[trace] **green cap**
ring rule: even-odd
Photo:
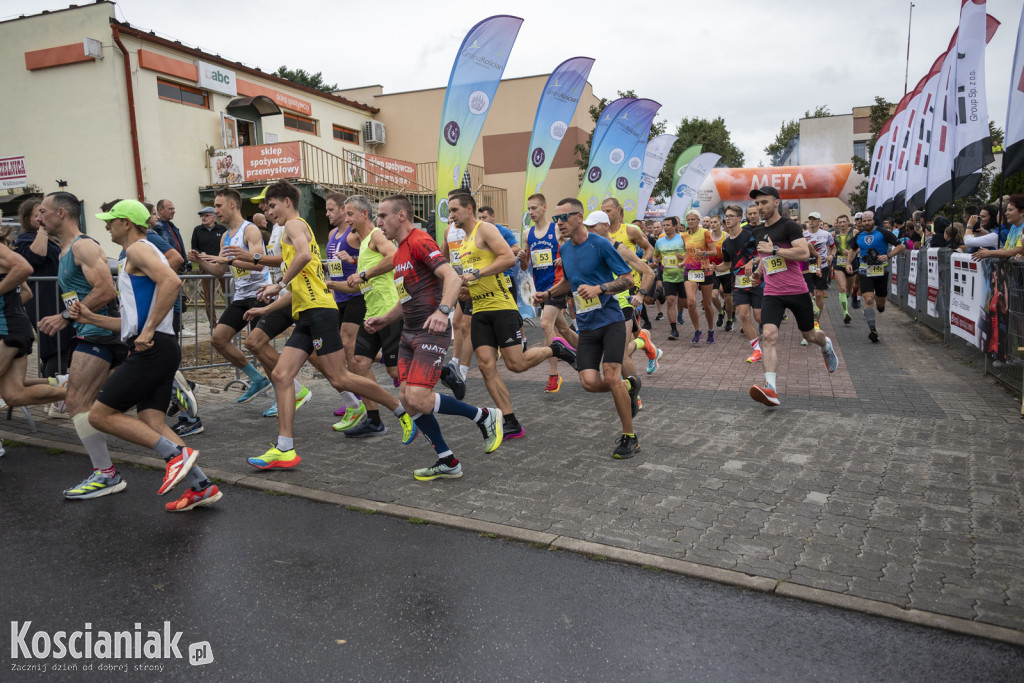
[[[146,227],[151,214],[147,208],[139,201],[130,199],[118,201],[107,213],[97,213],[96,217],[104,221],[108,221],[119,218],[126,219],[139,226]]]

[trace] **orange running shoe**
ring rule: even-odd
[[[649,361],[656,359],[657,350],[650,336],[649,332],[645,329],[641,329],[638,335],[638,337],[644,341],[644,348],[643,350]]]
[[[549,375],[548,381],[545,389],[545,393],[558,393],[562,384],[562,378],[558,375]]]
[[[759,386],[755,385],[750,388],[750,396],[756,401],[770,407],[775,407],[781,405],[780,401],[776,392],[773,388],[766,386]]]
[[[754,363],[762,361],[762,352],[759,350],[754,350],[751,356],[746,359],[746,363]]]

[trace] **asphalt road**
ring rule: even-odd
[[[88,474],[85,457],[10,446],[0,462],[2,674],[2,680],[270,680],[673,680],[1021,680],[1024,651],[1013,646],[751,592],[674,575],[248,489],[224,487],[224,499],[213,508],[169,515],[155,492],[162,474],[152,469],[126,468],[127,491],[94,501],[66,502],[59,493]],[[99,631],[142,631],[182,631],[178,645],[184,659],[12,659],[12,622],[32,622],[23,641],[33,647],[32,634],[90,629],[95,640]],[[190,667],[187,644],[206,641],[214,661]],[[47,667],[47,672],[16,670],[23,665]],[[77,671],[54,671],[54,665],[77,665]],[[103,665],[125,667],[125,672],[100,670]]]

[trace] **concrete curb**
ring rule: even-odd
[[[492,535],[505,539],[669,572],[692,578],[710,581],[740,588],[891,619],[966,635],[984,638],[1024,647],[1024,632],[994,625],[915,609],[905,609],[892,604],[777,580],[573,538],[400,505],[332,493],[249,475],[204,468],[208,475],[222,482],[256,490],[295,496],[312,501],[331,504],[488,535]],[[26,435],[7,435],[0,431],[0,436],[33,446],[86,455],[83,446]],[[165,463],[159,458],[111,450],[111,456],[121,462],[162,469]]]

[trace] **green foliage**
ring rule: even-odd
[[[1024,171],[1009,175],[1004,182],[1002,173],[998,173],[994,175],[991,181],[988,203],[995,204],[1002,195],[1015,194],[1024,194]]]
[[[593,130],[585,143],[577,144],[574,149],[577,156],[575,163],[580,170],[578,176],[581,184],[589,166],[590,149],[593,139]],[[595,125],[595,129],[603,110],[613,101],[606,98],[601,98],[597,105],[589,106],[589,113]],[[651,125],[648,140],[665,133],[667,124],[664,120],[656,120]],[[625,98],[640,98],[632,89],[625,91],[619,91],[616,99]]]
[[[678,138],[668,154],[666,163],[653,189],[652,196],[664,196],[670,193],[674,187],[673,168],[676,158],[691,145],[702,144],[702,153],[716,153],[722,156],[717,166],[729,168],[741,168],[744,164],[744,153],[731,141],[731,135],[722,116],[712,120],[700,117],[682,118],[675,132]]]
[[[799,120],[791,120],[782,123],[780,131],[773,142],[764,148],[765,153],[770,157],[772,166],[777,166],[781,161],[782,155],[794,138],[798,136],[799,132]],[[827,105],[818,105],[813,113],[806,110],[803,118],[818,118],[832,116]]]
[[[282,64],[274,75],[307,87],[329,93],[338,90],[338,84],[327,84],[324,82],[322,72],[312,74],[303,69],[290,69]]]

